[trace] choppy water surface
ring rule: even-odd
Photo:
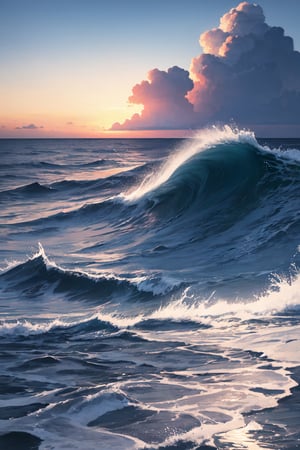
[[[300,219],[300,140],[265,140],[258,143],[252,133],[225,128],[204,131],[193,139],[95,140],[0,140],[1,163],[0,172],[1,231],[0,236],[0,353],[0,448],[35,449],[170,449],[294,449],[299,447],[299,425],[300,308],[299,243]]]

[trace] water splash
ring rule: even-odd
[[[157,172],[146,177],[140,185],[133,191],[123,194],[124,200],[133,202],[139,199],[149,192],[155,189],[168,180],[177,169],[185,162],[197,154],[209,148],[219,144],[228,142],[247,143],[259,148],[261,148],[257,142],[254,133],[250,131],[237,129],[227,125],[223,127],[218,127],[214,126],[197,132],[192,140],[187,140],[175,153],[171,155]]]

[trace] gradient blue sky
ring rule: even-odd
[[[124,120],[141,108],[128,105],[127,100],[133,85],[146,78],[147,72],[156,67],[164,71],[175,64],[188,70],[192,58],[200,54],[199,34],[218,25],[220,17],[240,2],[229,0],[188,0],[182,1],[160,0],[143,1],[125,0],[0,0],[0,58],[1,62],[0,81],[0,136],[96,136],[116,121]],[[268,24],[284,27],[286,34],[294,39],[295,50],[300,50],[300,0],[262,0],[258,2],[262,7]]]

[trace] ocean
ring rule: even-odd
[[[223,127],[205,130],[185,139],[13,139],[0,141],[0,356],[0,450],[111,450],[156,449],[163,450],[264,449],[300,449],[300,246],[300,139],[256,139],[252,132]]]

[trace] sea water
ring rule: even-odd
[[[0,231],[0,449],[76,449],[80,450],[147,449],[294,449],[299,447],[300,315],[299,235],[300,227],[300,139],[257,140],[251,132],[226,128],[205,130],[188,139],[25,139],[0,141]]]

